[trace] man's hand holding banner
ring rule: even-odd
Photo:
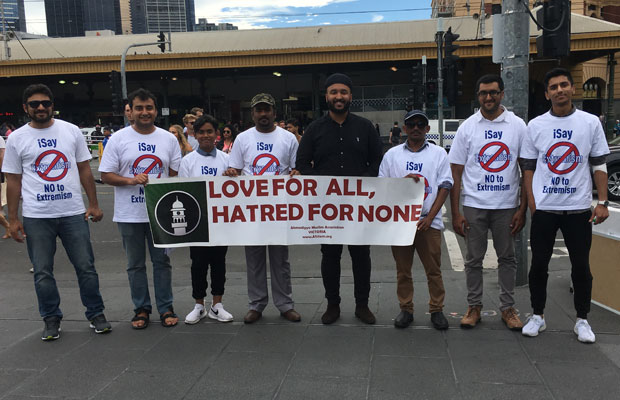
[[[420,218],[424,193],[424,184],[411,179],[395,178],[300,176],[241,176],[232,179],[227,177],[193,178],[173,178],[153,180],[145,187],[146,202],[155,247],[166,247],[241,245],[288,245],[299,244],[412,245],[415,235],[417,222]]]

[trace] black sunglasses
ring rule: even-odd
[[[36,101],[31,101],[27,102],[28,106],[34,109],[36,109],[41,105],[43,105],[44,108],[48,108],[52,106],[53,102],[50,100],[45,100],[41,101],[35,100]]]
[[[419,128],[425,128],[427,125],[427,123],[423,121],[418,121],[417,123],[415,122],[407,122],[404,124],[408,127],[413,128],[417,126]]]

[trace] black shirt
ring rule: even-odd
[[[353,114],[349,113],[342,125],[334,121],[328,114],[310,124],[302,137],[297,154],[296,167],[303,175],[360,176],[377,176],[383,153],[382,144],[375,128],[369,120]]]
[[[394,126],[390,131],[392,135],[391,139],[392,143],[398,143],[400,142],[400,138],[401,130],[398,126]]]

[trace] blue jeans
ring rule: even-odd
[[[88,222],[84,220],[84,214],[74,216],[55,218],[23,218],[23,224],[26,235],[27,248],[29,256],[34,268],[34,283],[39,305],[39,312],[42,317],[57,316],[61,319],[63,315],[59,307],[60,297],[53,273],[54,257],[56,250],[56,237],[60,238],[67,254],[76,271],[82,304],[86,307],[85,317],[90,320],[103,313],[104,305],[99,289],[98,275],[94,266],[94,257],[90,240]]]
[[[153,282],[158,312],[162,314],[172,309],[173,299],[171,282],[172,270],[169,257],[165,254],[165,249],[154,247],[151,231],[148,223],[119,223],[118,224],[128,261],[127,270],[132,300],[134,304],[134,312],[143,309],[150,313],[152,308],[149,292],[146,268],[146,251],[147,245],[153,267]]]

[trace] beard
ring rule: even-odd
[[[37,123],[45,123],[49,122],[52,118],[53,116],[52,112],[48,112],[44,113],[34,113],[30,115],[30,116],[32,120],[33,121]]]
[[[327,104],[330,111],[336,114],[344,114],[348,112],[351,104],[350,102],[338,101],[338,103],[343,103],[343,107],[340,109],[335,107],[336,102],[328,102]]]

